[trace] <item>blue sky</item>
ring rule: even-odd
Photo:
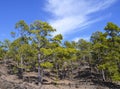
[[[19,21],[20,20],[24,20],[29,24],[35,21],[35,20],[39,20],[46,21],[55,28],[57,29],[57,32],[53,33],[53,35],[59,34],[59,33],[63,34],[64,40],[68,40],[70,41],[72,40],[77,41],[77,40],[82,38],[88,40],[92,33],[96,31],[103,31],[104,28],[107,23],[108,22],[112,22],[120,26],[120,0],[0,0],[0,40],[3,41],[4,39],[8,39],[12,40],[12,36],[11,38],[10,33],[11,31],[15,31],[15,23]]]

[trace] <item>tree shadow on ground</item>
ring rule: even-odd
[[[78,75],[73,78],[81,80],[80,79],[87,81],[90,80],[90,82],[91,82],[95,85],[104,87],[108,87],[110,89],[120,89],[120,85],[116,84],[117,83],[107,82],[103,81],[102,76],[100,74],[91,72],[87,70],[88,71],[82,71],[78,72]]]
[[[93,80],[91,79],[99,79],[97,78],[101,79],[102,78],[100,74],[91,72],[87,70],[88,71],[79,71],[78,74],[73,78],[78,79],[85,79],[85,80],[89,79]]]
[[[92,80],[92,82],[96,85],[98,85],[110,88],[111,89],[120,89],[120,85],[110,82],[106,82],[99,80],[100,81],[96,80]]]

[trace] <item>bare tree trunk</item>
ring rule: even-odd
[[[71,73],[70,80],[73,80],[73,64],[71,60]]]
[[[58,63],[56,61],[55,65],[57,78],[58,80],[59,74]]]
[[[21,74],[23,71],[23,59],[21,55]]]
[[[20,65],[21,63],[20,68],[21,66],[20,71],[20,78],[23,78],[23,57],[21,55],[21,61]]]
[[[6,56],[5,54],[4,60],[4,64],[6,67],[7,58],[6,60]]]
[[[105,75],[105,71],[103,69],[102,72],[103,81],[106,81]]]
[[[42,83],[41,79],[42,80],[41,76],[40,72],[41,74],[40,69],[41,71],[40,64],[40,52],[38,55],[38,83]]]

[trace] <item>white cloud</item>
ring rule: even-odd
[[[100,18],[102,17],[96,17],[92,18],[91,19],[91,15],[93,17],[93,15],[94,13],[105,9],[112,5],[113,3],[117,1],[118,0],[48,0],[48,2],[45,7],[45,10],[51,13],[52,14],[54,18],[53,18],[48,21],[53,27],[57,29],[57,32],[54,34],[58,33],[56,34],[60,33],[64,35],[73,33],[75,30],[79,28],[80,31],[82,27],[83,28],[90,25],[91,24],[96,22],[102,19]]]
[[[73,39],[71,40],[77,42],[79,41],[77,40],[83,39],[87,41],[90,41],[90,36],[83,36],[81,37],[76,37]]]

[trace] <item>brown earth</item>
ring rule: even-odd
[[[66,79],[67,80],[52,81],[54,80],[48,77],[45,77],[45,80],[48,82],[44,82],[42,85],[38,85],[34,83],[36,82],[28,82],[21,80],[23,79],[17,79],[19,78],[15,75],[12,75],[8,74],[8,67],[7,69],[6,65],[2,64],[0,64],[0,89],[120,89],[120,86],[118,85],[114,85],[113,83],[107,84],[103,84],[101,81],[101,83],[99,82],[98,84],[98,81],[93,81],[89,80],[85,81],[84,77],[83,79],[75,80],[71,81]],[[32,72],[31,73],[24,75],[27,76],[25,75],[29,76],[27,75],[32,76],[37,75],[36,73]]]

